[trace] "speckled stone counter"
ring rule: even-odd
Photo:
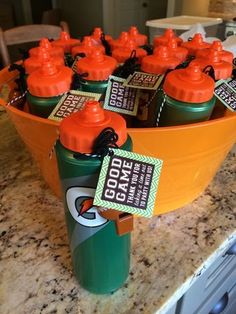
[[[214,260],[225,246],[236,239],[236,182],[235,178],[236,164],[235,152],[230,153],[216,176],[210,185],[200,197],[189,205],[167,214],[149,219],[135,218],[135,227],[132,238],[132,260],[130,274],[127,282],[124,287],[112,295],[104,296],[92,295],[80,288],[73,276],[62,203],[49,190],[40,176],[36,166],[16,133],[6,114],[0,111],[0,242],[0,314],[69,313],[99,313],[103,314],[164,313],[185,293],[201,269]]]

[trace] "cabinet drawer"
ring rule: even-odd
[[[229,282],[232,278],[232,274],[236,275],[234,271],[236,268],[236,255],[234,255],[234,250],[232,251],[226,251],[232,254],[227,253],[217,259],[197,280],[190,288],[186,293],[181,300],[181,314],[197,314],[201,313],[198,310],[202,305],[206,303],[209,298],[223,285],[226,290],[231,286],[225,286],[226,281],[227,284],[233,286],[236,280],[236,278],[234,278],[235,281]],[[222,293],[211,302],[213,302],[212,307],[214,306],[214,302],[217,302],[223,294]],[[231,248],[235,248],[233,245]],[[207,314],[208,312],[203,313]]]
[[[223,309],[218,313],[224,314],[227,309],[228,304],[229,306],[229,292],[235,284],[236,282],[236,268],[229,276],[221,286],[218,286],[216,290],[211,293],[213,294],[208,295],[207,301],[194,312],[194,314],[210,314],[213,309],[219,302],[223,298],[221,297],[226,296],[226,298],[223,306],[224,310]],[[235,314],[235,310],[234,312],[229,314]]]
[[[225,309],[222,313],[223,314],[232,314],[236,313],[236,282],[235,284],[228,294],[228,303]]]

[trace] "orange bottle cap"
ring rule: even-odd
[[[177,58],[182,62],[186,59],[188,54],[188,50],[186,48],[178,46],[178,44],[176,38],[170,38],[167,43],[168,50],[171,54],[173,56]]]
[[[103,33],[102,29],[99,27],[95,27],[93,31],[91,36],[93,40],[99,42],[97,43],[101,43],[101,37]],[[112,40],[112,37],[109,35],[105,35],[105,40],[109,41],[108,42]]]
[[[38,56],[39,52],[38,51],[40,47],[44,48],[49,52],[50,56],[55,57],[59,57],[64,58],[64,51],[62,47],[57,46],[53,47],[50,41],[46,38],[42,38],[39,43],[39,45],[38,47],[34,47],[29,50],[29,55],[32,56]]]
[[[70,52],[72,47],[76,45],[80,44],[80,40],[78,39],[71,38],[69,34],[67,32],[63,31],[60,34],[60,38],[51,42],[53,46],[57,46],[62,47],[65,53],[66,53]]]
[[[90,36],[84,36],[84,37],[80,45],[72,47],[72,48],[71,52],[73,57],[80,53],[84,53],[86,57],[87,56],[93,52],[95,50],[101,50],[102,53],[105,53],[105,48],[101,45],[97,44],[99,45],[94,44],[94,42]]]
[[[196,33],[193,37],[191,41],[186,42],[182,43],[182,47],[184,47],[189,50],[189,55],[191,55],[195,56],[197,51],[201,49],[209,48],[210,46],[210,44],[206,42],[203,41],[203,38],[201,34],[200,33]]]
[[[141,70],[147,73],[159,74],[163,74],[169,69],[174,69],[180,62],[181,61],[177,58],[172,56],[167,47],[165,46],[160,46],[154,49],[154,54],[152,55],[147,56],[142,59],[141,66]]]
[[[203,58],[197,58],[190,63],[195,64],[196,64],[200,66],[202,70],[203,69],[209,65],[213,67],[216,81],[217,80],[224,79],[231,77],[233,68],[233,64],[222,60],[220,52],[211,48],[209,49],[208,50],[208,55]]]
[[[62,120],[59,128],[60,136],[60,140],[63,146],[70,150],[76,152],[87,153],[91,153],[93,148],[94,142],[103,129],[108,127],[112,127],[118,135],[118,139],[117,144],[119,147],[123,145],[127,138],[127,134],[126,123],[124,119],[118,114],[110,111],[104,110],[101,106],[99,102],[95,101],[87,101],[82,110],[74,113]]]
[[[183,69],[178,69],[171,72],[167,74],[163,87],[164,92],[169,96],[179,101],[193,103],[200,103],[208,101],[213,97],[213,95],[215,84],[214,80],[209,76],[201,71],[201,69],[198,65],[194,65],[190,64],[187,68]]]
[[[80,59],[77,63],[77,72],[80,74],[87,73],[86,80],[102,81],[107,80],[109,76],[110,76],[117,66],[117,61],[112,57],[104,55],[101,51],[97,50],[95,50],[88,56]]]
[[[111,41],[110,44],[112,50],[118,48],[123,47],[128,39],[130,38],[128,32],[121,32],[118,38],[119,39],[113,40]]]
[[[140,34],[136,26],[131,26],[128,32],[130,37],[130,38],[134,40],[138,46],[146,45],[148,40],[147,41],[147,36],[143,34]]]
[[[209,49],[213,49],[219,52],[220,56],[222,61],[226,61],[227,62],[232,63],[233,61],[234,56],[232,52],[224,50],[221,41],[217,40],[215,42],[214,40],[210,47],[205,49],[199,50],[196,53],[196,57],[199,58],[206,58],[209,53]]]
[[[142,58],[146,56],[147,54],[146,50],[137,47],[137,45],[135,41],[131,39],[128,39],[125,44],[124,47],[120,48],[117,48],[112,51],[112,57],[114,57],[119,63],[123,63],[124,62],[129,58],[130,58],[132,52],[135,51],[136,56],[141,63]]]
[[[154,47],[156,47],[160,45],[167,45],[168,41],[172,38],[175,38],[179,46],[183,41],[180,37],[176,37],[176,36],[173,30],[169,28],[170,29],[166,29],[163,35],[160,36],[156,36],[153,41]]]
[[[63,66],[64,64],[64,58],[60,57],[56,57],[52,58],[53,57],[49,54],[48,49],[42,48],[44,47],[39,46],[37,50],[37,54],[28,58],[24,61],[24,66],[27,74],[29,74],[36,70],[37,69],[42,66],[43,62],[51,60],[56,66]]]
[[[57,96],[70,90],[71,82],[72,84],[72,79],[73,71],[69,67],[63,66],[58,67],[51,61],[45,61],[41,68],[37,69],[29,75],[27,79],[27,83],[29,91],[33,96],[42,97],[52,97]]]

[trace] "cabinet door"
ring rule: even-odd
[[[175,305],[170,309],[164,314],[176,314],[176,305]]]
[[[208,296],[208,298],[204,304],[193,313],[202,314],[224,314],[227,309],[227,307],[229,303],[229,292],[236,282],[236,268],[221,285],[216,288],[212,294]],[[229,314],[235,314],[235,312],[231,313]]]
[[[223,312],[221,313],[224,314],[235,314],[236,312],[236,284],[235,284],[228,294],[228,303]]]
[[[127,31],[130,26],[137,26],[139,31],[142,33],[146,33],[147,31],[145,24],[147,20],[161,18],[166,16],[167,6],[167,0],[158,0],[160,1],[152,0],[107,0],[103,2],[103,6],[110,7],[109,12],[105,13],[107,19],[112,19],[113,27],[108,25],[106,28],[106,32],[112,34],[114,38],[119,35],[121,31]],[[109,20],[107,24],[111,24]]]
[[[180,314],[200,314],[199,310],[203,305],[207,303],[211,309],[214,305],[233,284],[235,283],[236,279],[233,275],[236,276],[235,269],[236,271],[236,257],[234,254],[234,250],[232,250],[218,258],[202,275],[199,275],[199,277],[186,293],[181,300],[181,307]],[[213,299],[211,298],[215,293],[215,291],[219,291],[219,295],[215,295]],[[220,291],[219,289],[224,286],[224,291]],[[203,314],[207,314],[209,312],[200,312]],[[211,300],[212,303],[209,304],[208,300]],[[234,245],[231,247],[235,249]],[[227,285],[224,284],[227,283]]]

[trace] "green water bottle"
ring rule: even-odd
[[[49,60],[44,62],[41,68],[35,70],[28,76],[27,81],[28,91],[26,99],[31,113],[40,117],[47,118],[55,107],[61,98],[63,94],[69,91],[72,81],[73,71],[69,68],[65,66],[58,66],[58,67],[54,64],[53,60]]]
[[[98,138],[103,138],[108,145],[110,137],[110,146],[115,141],[118,146],[125,150],[132,150],[132,144],[131,140],[127,133],[125,121],[121,116],[116,113],[102,109],[98,101],[90,101],[85,104],[83,109],[62,120],[59,131],[60,137],[56,144],[56,151],[58,166],[63,194],[66,221],[72,258],[74,272],[77,279],[81,286],[92,293],[101,294],[112,293],[121,287],[128,277],[130,262],[130,244],[131,238],[130,233],[132,222],[132,215],[115,211],[111,211],[117,213],[115,220],[112,218],[113,214],[109,215],[110,210],[100,212],[97,207],[93,205],[93,200],[101,167],[102,159],[99,152],[95,148]],[[114,133],[114,129],[117,136]]]
[[[101,51],[97,49],[87,56],[78,60],[77,65],[77,70],[78,74],[82,76],[80,84],[80,89],[83,91],[96,93],[105,94],[107,88],[109,75],[110,76],[117,66],[117,61],[112,57],[104,55]]]
[[[155,127],[156,125],[157,116],[159,111],[159,107],[163,94],[162,86],[160,85],[156,91],[141,90],[140,94],[140,98],[138,110],[138,113],[133,124],[137,127]],[[154,49],[154,53],[143,58],[141,64],[141,70],[146,73],[154,74],[159,75],[164,75],[168,69],[173,69],[181,62],[179,58],[177,58],[171,54],[167,47],[163,46],[159,46]]]
[[[40,68],[44,62],[51,60],[57,67],[63,66],[65,65],[64,60],[64,58],[56,56],[52,57],[51,55],[50,57],[50,51],[47,49],[43,47],[39,46],[37,50],[35,50],[34,55],[29,57],[30,58],[25,59],[23,64],[25,68],[26,74],[29,74]]]
[[[209,119],[213,110],[215,102],[214,91],[215,82],[211,77],[201,71],[199,66],[190,64],[187,68],[175,70],[167,74],[163,87],[164,94],[159,107],[163,109],[159,113],[157,124],[159,126],[169,126],[195,123],[205,121]]]

